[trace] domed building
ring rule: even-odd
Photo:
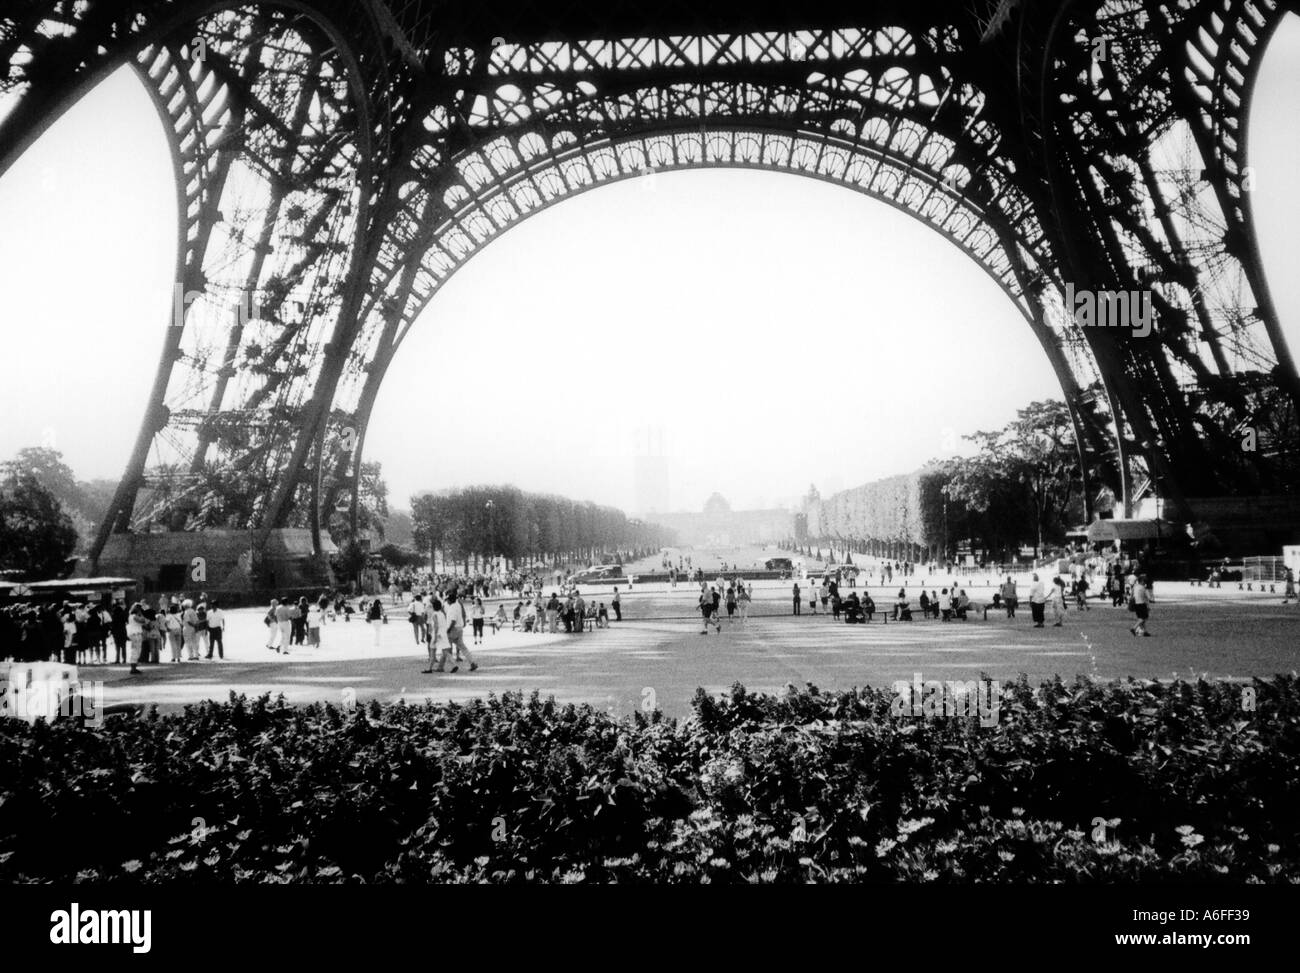
[[[677,512],[647,516],[648,520],[676,531],[679,543],[685,545],[734,546],[747,543],[771,543],[790,537],[793,529],[793,513],[784,509],[735,511],[720,493],[714,492],[706,501],[701,512]]]

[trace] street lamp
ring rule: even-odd
[[[485,508],[488,516],[488,532],[487,543],[488,551],[487,556],[489,560],[489,568],[491,560],[490,546],[493,544],[495,536],[494,527],[494,514],[493,516],[494,502],[492,499],[488,499],[485,504]]]

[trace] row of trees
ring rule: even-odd
[[[965,436],[979,448],[975,455],[936,462],[915,473],[878,481],[822,499],[812,490],[805,501],[806,517],[796,524],[796,541],[831,540],[874,553],[873,543],[913,552],[899,556],[948,558],[963,544],[990,559],[1011,560],[1023,546],[1032,546],[1038,555],[1045,546],[1062,542],[1067,528],[1084,520],[1083,483],[1071,417],[1065,403],[1051,400],[1027,405],[1004,429]]]
[[[416,549],[433,563],[438,552],[444,564],[499,557],[515,560],[593,561],[599,554],[625,550],[656,550],[672,542],[671,532],[662,527],[627,518],[621,510],[551,495],[530,494],[512,486],[476,486],[452,491],[422,494],[412,497],[413,538]]]

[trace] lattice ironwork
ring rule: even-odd
[[[231,4],[201,0],[16,0],[0,11],[0,174],[73,101],[119,65],[133,64],[173,138],[179,211],[176,303],[147,416],[99,544],[113,529],[312,526],[355,494],[366,425],[390,361],[443,284],[492,239],[535,212],[600,185],[663,170],[714,167],[771,169],[834,182],[912,214],[961,249],[999,284],[1049,358],[1073,411],[1085,465],[1128,502],[1154,477],[1172,499],[1290,489],[1297,479],[1299,383],[1264,277],[1251,211],[1247,121],[1261,54],[1281,18],[1300,0],[1107,0],[842,3],[692,2],[445,0],[290,0]],[[1067,290],[1149,290],[1159,321],[1152,336],[1079,326],[1063,299]],[[1233,447],[1245,426],[1260,430],[1262,451],[1249,457]]]

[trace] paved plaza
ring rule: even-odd
[[[999,613],[963,622],[916,621],[845,625],[823,615],[791,616],[790,582],[759,582],[748,625],[724,621],[722,634],[701,635],[695,586],[639,585],[623,597],[624,621],[605,629],[573,636],[489,631],[476,655],[479,671],[423,675],[427,656],[415,642],[404,608],[393,605],[376,648],[373,627],[359,620],[326,624],[320,648],[295,647],[288,657],[266,650],[262,608],[228,612],[226,661],[144,666],[142,675],[129,676],[126,666],[85,666],[83,680],[103,680],[105,705],[157,703],[164,710],[204,699],[225,699],[230,692],[284,694],[291,702],[365,700],[464,700],[494,692],[531,691],[626,713],[650,700],[670,716],[686,715],[696,687],[717,692],[738,681],[755,691],[770,691],[810,682],[825,690],[867,685],[882,687],[920,672],[925,679],[1013,679],[1023,672],[1033,680],[1084,674],[1103,680],[1126,677],[1168,679],[1193,675],[1238,680],[1293,671],[1300,648],[1300,607],[1282,604],[1281,595],[1167,583],[1157,584],[1150,639],[1130,635],[1131,614],[1096,600],[1089,611],[1068,610],[1062,628],[1033,629],[1026,607],[1011,621]],[[878,605],[890,604],[899,587],[871,587]],[[608,601],[611,587],[585,589],[585,597]],[[979,603],[988,589],[976,583],[967,592]]]

